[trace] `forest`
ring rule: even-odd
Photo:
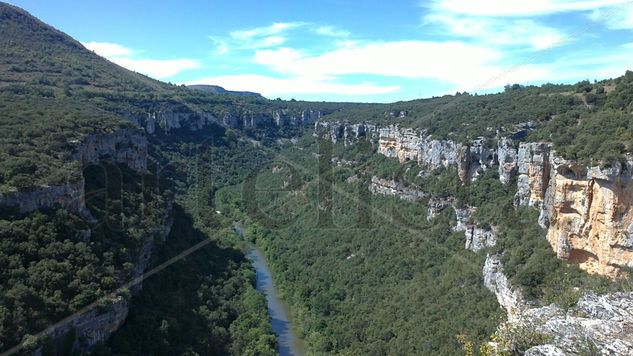
[[[477,346],[489,340],[504,315],[492,294],[483,286],[482,269],[486,254],[502,251],[505,270],[514,285],[519,286],[528,300],[537,305],[556,304],[565,308],[573,307],[580,296],[589,289],[601,293],[633,290],[628,278],[616,283],[603,277],[590,275],[576,267],[558,259],[543,236],[545,232],[535,223],[538,213],[531,208],[513,208],[516,181],[506,185],[499,183],[497,172],[491,170],[471,184],[461,185],[455,169],[439,170],[420,176],[416,163],[401,164],[395,159],[379,156],[366,140],[347,148],[304,135],[296,145],[282,150],[273,163],[240,185],[219,189],[216,194],[216,206],[223,211],[229,211],[233,219],[250,225],[245,237],[265,251],[282,296],[290,305],[296,323],[310,353],[319,354],[404,354],[408,353],[452,355],[461,353],[464,339]],[[477,206],[473,219],[481,226],[498,227],[499,244],[475,253],[464,249],[465,238],[463,232],[453,232],[455,213],[449,208],[433,219],[427,220],[427,198],[417,202],[407,202],[397,198],[370,194],[366,187],[374,175],[396,180],[436,197],[452,197],[456,206]],[[519,332],[509,337],[524,350],[530,347]],[[332,165],[332,158],[349,160],[356,163],[344,166]]]

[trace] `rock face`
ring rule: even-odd
[[[115,132],[104,134],[96,134],[88,136],[80,143],[78,143],[70,159],[78,162],[83,166],[98,163],[100,159],[107,158],[119,163],[125,164],[139,172],[144,172],[147,167],[147,142],[144,135],[137,130],[126,129]],[[4,207],[15,208],[22,214],[41,209],[62,208],[78,214],[87,219],[90,214],[86,209],[84,199],[84,181],[81,174],[71,175],[64,184],[51,186],[41,186],[29,191],[17,191],[0,194],[0,206]]]
[[[516,173],[518,156],[517,151],[512,145],[512,141],[509,139],[504,137],[499,140],[498,145],[497,154],[498,160],[499,180],[504,184],[510,183],[509,182]]]
[[[590,345],[603,355],[633,355],[633,292],[625,293],[617,293],[598,296],[591,292],[580,298],[575,308],[565,311],[553,305],[541,307],[533,307],[523,299],[519,290],[512,287],[504,273],[499,255],[488,255],[483,271],[485,286],[495,294],[499,303],[507,311],[508,321],[499,328],[509,325],[527,325],[536,332],[550,336],[553,339],[546,344],[533,347],[526,351],[525,355],[572,355],[587,353]]]
[[[131,129],[124,129],[112,133],[91,135],[85,138],[81,144],[76,149],[72,156],[74,160],[78,161],[84,166],[91,164],[97,164],[101,159],[106,158],[113,160],[115,162],[124,164],[138,172],[144,172],[147,168],[147,158],[148,154],[147,139],[140,131]]]
[[[413,129],[403,128],[393,125],[386,127],[378,128],[377,126],[363,123],[353,124],[336,122],[318,121],[315,125],[314,135],[336,143],[341,141],[347,146],[355,143],[360,139],[366,138],[378,142],[378,152],[388,157],[398,158],[400,162],[415,161],[422,167],[429,170],[435,170],[443,167],[456,166],[462,182],[474,180],[487,169],[497,164],[497,150],[486,147],[484,139],[479,138],[466,145],[449,140],[438,140],[422,131]]]
[[[39,187],[31,191],[23,192],[16,191],[4,194],[0,194],[0,206],[17,209],[21,215],[40,209],[51,209],[56,207],[66,209],[73,212],[78,213],[83,216],[87,211],[84,200],[84,181],[83,178],[75,182],[68,182],[62,185],[56,186],[45,186]]]
[[[583,270],[615,278],[624,268],[633,267],[633,192],[631,177],[633,170],[633,159],[629,158],[625,163],[616,162],[611,168],[585,167],[556,156],[550,145],[539,143],[521,143],[518,152],[518,191],[515,198],[515,205],[534,206],[540,209],[539,224],[547,230],[547,239],[559,258],[578,264]]]
[[[465,248],[475,252],[488,247],[495,247],[497,240],[497,230],[494,226],[490,229],[485,229],[472,222],[472,215],[476,210],[476,208],[467,206],[460,208],[453,204],[457,222],[456,225],[452,229],[457,232],[463,231],[465,235]]]
[[[369,188],[370,192],[374,194],[379,194],[389,196],[395,196],[403,200],[410,201],[416,201],[422,199],[427,195],[425,193],[406,186],[399,182],[392,180],[381,179],[377,177],[373,176],[370,183]]]
[[[599,296],[589,292],[578,301],[576,308],[566,312],[553,305],[540,308],[528,309],[523,317],[535,325],[538,332],[553,336],[551,345],[561,350],[566,354],[577,354],[587,350],[590,344],[603,355],[633,355],[633,308],[633,293],[617,293]]]
[[[527,305],[520,291],[512,287],[509,281],[503,272],[503,267],[501,261],[501,256],[497,254],[488,254],[483,269],[484,285],[496,295],[498,303],[507,311],[509,322],[514,322],[518,320],[523,310],[526,309]]]
[[[314,124],[321,116],[321,112],[309,110],[303,111],[299,113],[293,113],[289,110],[279,110],[272,113],[273,121],[276,126],[301,125],[307,125]]]
[[[129,312],[129,303],[123,296],[117,296],[110,301],[104,309],[98,311],[98,308],[92,308],[86,312],[75,315],[64,321],[62,325],[51,330],[43,336],[47,336],[54,340],[64,340],[71,329],[73,328],[76,336],[73,346],[73,350],[89,350],[98,343],[104,341],[122,325],[126,319]],[[37,350],[34,354],[41,354],[41,350]]]
[[[357,142],[361,139],[367,139],[372,140],[377,136],[378,130],[376,125],[366,124],[361,123],[357,124],[353,124],[322,121],[316,121],[314,125],[314,136],[319,137],[332,142],[333,143],[343,142],[346,147]]]
[[[396,126],[391,126],[379,129],[379,153],[389,157],[398,158],[400,162],[415,161],[421,166],[432,170],[457,164],[460,154],[465,157],[463,146],[452,141],[447,141],[435,140],[421,132],[411,129],[401,129]]]
[[[454,199],[450,198],[445,198],[431,197],[427,204],[428,209],[427,216],[427,221],[432,219],[439,215],[443,210],[454,205]]]
[[[422,131],[391,126],[380,128],[372,125],[317,121],[314,135],[336,142],[343,141],[345,145],[350,145],[363,138],[377,139],[378,152],[386,156],[396,158],[401,162],[414,161],[427,170],[433,170],[444,167],[455,166],[461,181],[465,183],[474,179],[491,167],[497,166],[501,183],[508,184],[517,173],[517,192],[515,196],[515,206],[532,206],[540,210],[539,225],[548,231],[546,237],[559,257],[578,264],[587,271],[612,277],[616,277],[624,267],[633,267],[633,184],[631,180],[633,169],[633,158],[629,157],[626,163],[617,163],[607,170],[596,167],[582,167],[556,156],[551,144],[542,142],[520,143],[517,149],[511,138],[499,137],[496,149],[488,147],[483,139],[477,139],[463,145],[449,140],[436,140]],[[471,233],[467,237],[469,248],[476,249],[492,244],[494,233],[476,228],[459,227]],[[433,210],[442,206],[430,207],[429,217],[435,214]]]
[[[609,170],[603,170],[598,167],[592,167],[584,170],[566,161],[554,158],[551,163],[553,168],[553,174],[547,190],[546,202],[541,215],[542,223],[548,226],[547,238],[558,257],[580,265],[586,271],[616,278],[623,268],[633,267],[633,204],[633,183],[631,179],[633,161],[629,160],[626,165],[618,163]]]
[[[543,201],[550,173],[549,155],[550,155],[551,146],[543,143],[520,143],[517,154],[519,176],[517,181],[518,191],[515,197],[515,204],[521,206],[538,206]]]
[[[256,128],[277,126],[302,125],[311,125],[321,118],[322,112],[313,110],[292,110],[288,109],[274,110],[269,112],[233,111],[220,110],[216,112],[194,111],[187,107],[181,106],[176,106],[157,111],[152,111],[142,114],[134,115],[130,113],[122,113],[122,116],[144,129],[147,134],[153,135],[161,133],[168,134],[172,131],[178,129],[199,130],[214,124],[230,128]]]

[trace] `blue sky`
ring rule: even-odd
[[[220,85],[228,89],[257,91],[270,98],[340,101],[390,102],[464,91],[482,93],[498,91],[508,83],[537,84],[548,82],[571,82],[616,77],[633,68],[633,1],[629,0],[410,0],[374,1],[329,0],[313,1],[207,1],[197,0],[181,1],[111,0],[106,2],[78,1],[11,0],[12,4],[22,7],[44,21],[69,34],[97,53],[127,68],[173,83]]]

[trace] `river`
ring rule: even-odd
[[[302,355],[299,345],[299,340],[293,330],[292,325],[289,319],[287,307],[278,297],[275,287],[272,280],[272,276],[263,253],[258,248],[253,248],[248,251],[247,256],[252,262],[252,264],[256,271],[256,289],[265,293],[268,307],[268,311],[271,318],[273,332],[277,335],[278,347],[278,352],[280,356],[298,356]]]

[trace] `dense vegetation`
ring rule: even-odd
[[[143,177],[126,167],[118,167],[106,162],[99,166],[88,167],[85,172],[86,180],[87,206],[93,216],[88,223],[85,218],[63,210],[32,213],[24,217],[12,215],[7,210],[0,220],[0,350],[5,350],[20,343],[24,338],[43,330],[72,313],[116,291],[118,287],[132,277],[134,268],[138,262],[139,250],[142,245],[156,237],[155,229],[163,224],[163,213],[166,196],[155,192],[151,176]],[[106,299],[99,302],[104,305],[109,304]],[[129,297],[126,291],[120,292]]]
[[[622,279],[618,284],[606,278],[585,273],[575,265],[571,265],[557,258],[544,236],[547,232],[537,225],[538,211],[528,207],[514,207],[513,201],[516,190],[516,181],[505,185],[499,182],[497,170],[490,170],[471,184],[462,185],[454,168],[437,170],[423,176],[419,176],[420,168],[414,163],[401,164],[396,160],[377,155],[366,162],[366,168],[374,174],[399,181],[424,191],[436,197],[455,198],[456,205],[477,207],[472,219],[483,227],[497,226],[499,237],[499,242],[495,250],[503,253],[504,268],[514,285],[520,286],[527,298],[543,304],[556,303],[564,307],[572,307],[580,295],[588,290],[605,293],[620,290],[629,290],[633,287],[627,279]]]
[[[550,141],[554,143],[557,152],[566,158],[579,160],[587,164],[607,164],[621,159],[623,153],[633,151],[633,106],[633,72],[628,71],[625,75],[614,80],[612,84],[612,91],[607,93],[602,85],[585,83],[581,88],[592,110],[572,110],[556,116],[535,133],[530,138]]]
[[[254,289],[254,273],[242,252],[233,248],[230,243],[219,239],[210,242],[186,258],[170,266],[159,274],[144,281],[142,293],[131,301],[130,314],[124,325],[106,344],[99,347],[93,352],[97,355],[177,355],[188,354],[211,355],[275,355],[276,342],[269,322],[264,296]],[[164,262],[190,247],[209,239],[208,235],[195,227],[192,219],[181,207],[176,207],[174,224],[170,235],[160,248],[157,263]],[[227,232],[223,237],[227,240]]]
[[[494,298],[482,285],[481,271],[486,253],[503,252],[504,267],[513,284],[520,287],[527,298],[539,304],[555,303],[566,308],[574,306],[579,297],[589,289],[600,293],[632,289],[632,285],[625,279],[617,283],[599,276],[592,276],[558,259],[543,236],[545,232],[536,224],[536,211],[530,208],[516,208],[512,205],[517,183],[500,184],[496,170],[490,170],[472,184],[462,185],[454,168],[419,174],[421,169],[413,161],[402,165],[396,160],[375,154],[375,150],[366,140],[347,148],[304,137],[295,146],[284,149],[273,164],[239,186],[221,189],[216,194],[216,205],[234,219],[252,223],[245,235],[265,250],[283,297],[290,305],[309,352],[340,354],[352,353],[375,354],[457,354],[463,343],[478,345],[493,332],[499,315]],[[455,223],[454,210],[446,209],[437,217],[428,222],[426,201],[412,203],[393,198],[370,195],[366,190],[370,177],[375,175],[395,180],[438,197],[453,198],[456,205],[477,207],[472,220],[482,227],[496,226],[500,239],[496,247],[476,253],[464,250],[464,235],[450,230]],[[334,162],[345,160],[349,163],[338,166],[331,163],[334,156]]]
[[[450,231],[455,216],[447,211],[431,223],[420,216],[426,216],[426,204],[408,203],[397,199],[368,195],[365,180],[350,184],[345,182],[355,172],[346,167],[318,173],[329,158],[314,159],[317,143],[306,137],[298,147],[285,149],[276,163],[241,186],[221,189],[216,195],[217,206],[224,211],[232,211],[234,218],[254,221],[245,235],[264,249],[283,297],[290,305],[309,352],[316,354],[434,354],[453,355],[461,351],[457,335],[466,335],[475,340],[484,340],[493,332],[500,314],[493,295],[483,287],[481,272],[484,257],[463,249],[463,234]]]

